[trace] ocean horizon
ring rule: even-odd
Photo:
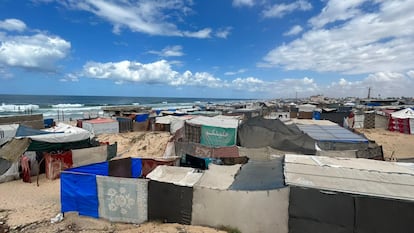
[[[115,96],[88,96],[66,95],[22,95],[0,94],[0,116],[5,116],[31,114],[43,114],[43,118],[58,118],[64,116],[67,120],[72,119],[81,119],[90,114],[104,116],[102,109],[105,106],[115,106],[126,105],[124,106],[136,105],[153,108],[164,108],[172,106],[192,106],[198,104],[203,104],[212,103],[216,104],[225,103],[232,103],[242,101],[248,101],[253,99],[209,98],[173,97],[137,97]]]

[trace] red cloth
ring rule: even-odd
[[[26,156],[22,156],[21,158],[22,176],[23,182],[31,183],[30,166],[30,159]]]
[[[44,153],[45,161],[45,167],[46,177],[49,179],[55,179],[60,177],[60,171],[64,170],[73,166],[72,153],[71,151],[65,151],[67,152],[57,153]]]

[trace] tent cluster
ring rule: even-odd
[[[245,232],[403,232],[414,227],[411,214],[414,210],[414,169],[413,165],[354,158],[335,158],[316,156],[288,154],[284,156],[273,155],[271,148],[244,149],[241,153],[256,154],[245,164],[223,165],[210,164],[205,171],[197,168],[165,165],[155,166],[147,175],[143,175],[143,161],[138,158],[131,158],[115,160],[67,169],[61,173],[61,202],[62,212],[77,211],[81,215],[107,219],[111,221],[134,223],[142,223],[146,221],[157,221],[187,224],[215,226],[227,225]]]

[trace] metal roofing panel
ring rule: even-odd
[[[310,136],[316,140],[321,141],[346,142],[368,142],[368,140],[363,137],[348,130],[337,125],[297,125],[299,129]]]

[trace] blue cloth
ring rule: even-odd
[[[77,211],[81,215],[89,216],[99,218],[99,208],[97,188],[96,177],[97,176],[89,174],[84,174],[72,173],[64,171],[60,174],[61,194],[61,212],[63,213],[71,211]]]
[[[132,178],[139,178],[141,176],[142,170],[142,163],[141,159],[137,158],[132,158]]]
[[[108,176],[108,162],[100,162],[102,163],[98,163],[82,166],[68,169],[65,171],[70,171],[74,172],[92,174],[97,175]]]
[[[139,114],[141,115],[136,115],[135,117],[135,121],[138,122],[144,122],[148,119],[149,115],[150,114]]]

